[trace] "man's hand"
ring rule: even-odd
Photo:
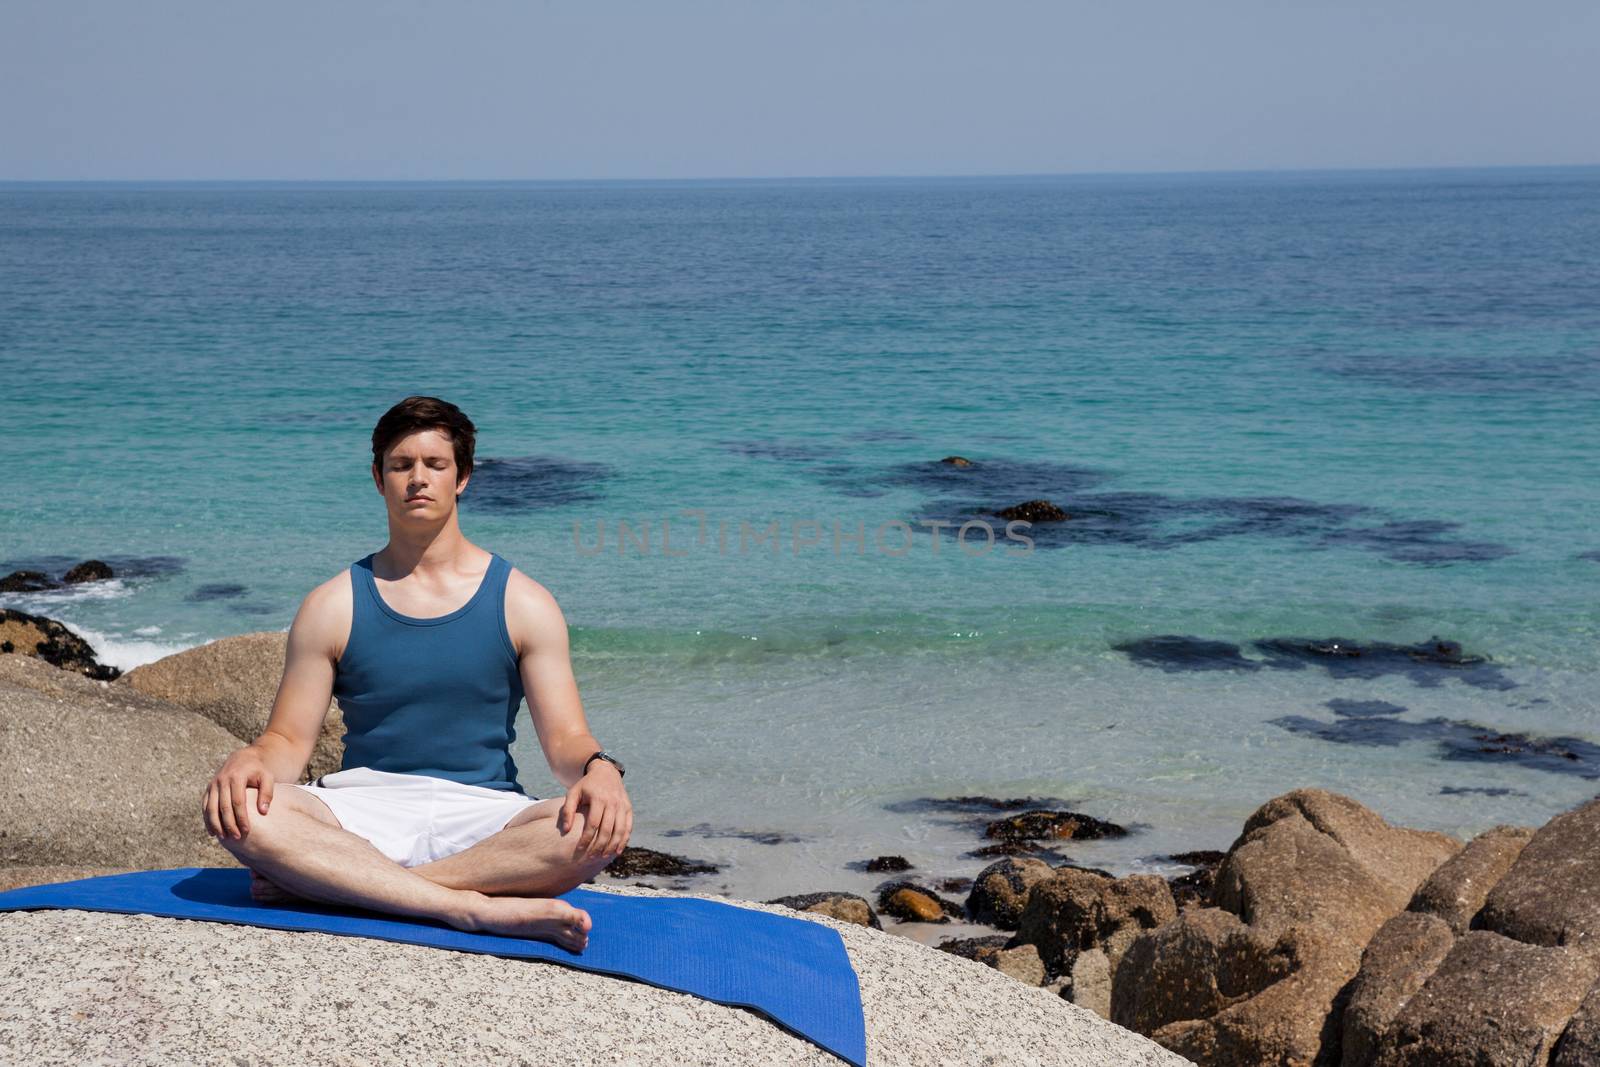
[[[578,856],[583,859],[602,854],[613,856],[620,854],[630,835],[633,822],[632,806],[617,769],[605,760],[594,760],[588,773],[570,788],[558,817],[558,830],[564,834],[571,830],[574,813],[580,809],[584,811],[586,822],[584,833],[578,844]]]
[[[238,840],[249,831],[247,787],[254,786],[258,789],[258,802],[261,813],[266,815],[272,796],[275,778],[264,762],[260,751],[252,745],[241,748],[230,755],[208,785],[202,802],[206,828],[213,836],[228,836]]]

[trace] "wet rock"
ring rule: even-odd
[[[964,457],[953,455],[944,458],[939,461],[942,464],[958,468],[969,468],[973,466],[973,462]]]
[[[1174,854],[1167,857],[1170,861],[1194,865],[1197,869],[1185,874],[1169,878],[1168,883],[1179,909],[1191,906],[1211,906],[1213,898],[1216,874],[1226,854],[1212,849]]]
[[[74,584],[111,579],[114,575],[110,566],[103,561],[92,559],[81,562],[69,570],[63,577],[63,583],[68,584]]]
[[[1175,918],[1179,912],[1164,879],[1154,875],[1136,875],[1117,879],[1071,868],[1058,870],[1031,886],[1018,926],[1016,942],[1037,945],[1049,975],[1070,973],[1078,953],[1094,948],[1103,949],[1113,970],[1134,938]]]
[[[1052,839],[1084,840],[1123,837],[1129,833],[1124,827],[1083,814],[1069,811],[1031,811],[993,821],[985,827],[984,836],[1013,842]]]
[[[1017,929],[1028,893],[1035,884],[1052,876],[1054,872],[1050,865],[1040,860],[1025,858],[1005,858],[984,868],[976,878],[966,904],[967,915],[974,921],[1009,930]]]
[[[975,959],[980,951],[991,949],[1002,949],[1010,945],[1011,939],[1008,935],[1000,934],[966,938],[949,938],[939,943],[936,948],[969,959]]]
[[[912,869],[912,865],[902,856],[894,855],[876,857],[866,862],[865,870],[869,872],[883,872],[887,873],[900,872]]]
[[[688,860],[671,854],[637,846],[625,846],[621,854],[604,869],[604,873],[613,878],[629,878],[641,876],[680,876],[692,874],[717,873],[720,868],[716,865]]]
[[[106,681],[118,678],[122,671],[113,666],[100,664],[96,659],[92,646],[58,621],[12,609],[0,609],[0,641],[10,644],[12,653],[35,657],[55,667],[80,674],[93,680]]]
[[[13,593],[27,593],[45,591],[57,588],[62,584],[46,573],[32,570],[18,570],[0,578],[0,592]]]
[[[961,894],[969,892],[975,881],[971,878],[954,876],[935,881],[934,888],[942,892]]]
[[[866,899],[854,894],[842,892],[816,892],[814,893],[786,896],[767,901],[765,903],[785,906],[800,911],[814,912],[838,920],[882,930],[880,918]]]
[[[1011,857],[1030,857],[1049,862],[1064,863],[1070,861],[1070,857],[1056,849],[1031,841],[1013,841],[1007,840],[980,847],[962,854],[967,858],[988,859]]]
[[[932,891],[910,882],[894,881],[879,888],[877,906],[879,911],[901,921],[912,922],[945,923],[950,921],[952,910],[959,917],[961,909],[945,901]]]

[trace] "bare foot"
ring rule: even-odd
[[[592,921],[588,913],[565,902],[554,898],[503,896],[480,894],[481,899],[475,901],[458,927],[465,930],[506,935],[550,942],[574,952],[581,952],[586,946]]]
[[[252,898],[261,903],[274,904],[284,904],[303,901],[302,898],[285,890],[252,869],[251,892]]]

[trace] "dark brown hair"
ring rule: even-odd
[[[387,410],[376,424],[372,436],[373,462],[375,469],[381,469],[385,452],[400,439],[419,431],[433,429],[446,433],[452,440],[458,483],[472,472],[475,443],[475,425],[457,406],[435,397],[414,395],[406,398]]]

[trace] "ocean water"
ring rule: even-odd
[[[412,392],[450,398],[478,423],[478,469],[461,503],[463,531],[553,590],[572,628],[575,669],[593,732],[628,761],[638,843],[724,865],[699,884],[749,897],[876,884],[849,862],[898,852],[929,878],[977,873],[982,819],[918,802],[966,794],[1050,800],[1132,828],[1128,838],[1066,846],[1071,859],[1118,872],[1176,873],[1172,850],[1228,847],[1250,810],[1300,785],[1343,791],[1395,822],[1467,835],[1501,822],[1537,823],[1600,792],[1595,644],[1600,628],[1600,169],[980,179],[439,185],[0,185],[0,415],[8,431],[8,491],[0,505],[0,573],[106,559],[122,577],[57,593],[0,595],[0,605],[60,618],[122,669],[225,635],[287,627],[304,593],[386,542],[385,512],[368,476],[372,423]],[[996,509],[1042,497],[1073,517],[1008,533]],[[556,791],[524,714],[515,751],[530,793]],[[1453,667],[1380,651],[1437,637],[1485,661]],[[1357,659],[1296,651],[1334,638],[1374,650]]]

